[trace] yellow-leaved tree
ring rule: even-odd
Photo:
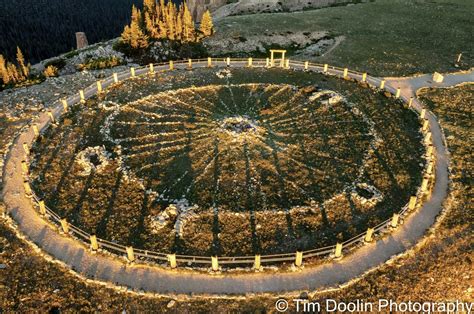
[[[211,14],[209,10],[206,10],[203,14],[200,26],[200,30],[202,34],[206,37],[211,36],[214,32],[214,28]]]

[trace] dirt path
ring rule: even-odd
[[[441,129],[434,116],[429,114],[432,135],[437,157],[436,171],[437,175],[431,198],[417,211],[411,214],[398,229],[376,242],[366,245],[339,261],[313,267],[309,266],[295,272],[234,274],[230,273],[215,275],[179,270],[169,270],[162,268],[139,265],[129,266],[119,259],[103,254],[94,254],[85,246],[78,241],[60,234],[40,217],[34,209],[29,198],[24,196],[23,183],[21,172],[21,160],[24,159],[23,142],[31,143],[33,139],[32,130],[21,134],[16,140],[6,160],[4,171],[4,188],[2,194],[8,212],[18,224],[18,229],[47,253],[68,265],[80,274],[90,278],[113,283],[134,289],[166,294],[211,294],[215,295],[275,292],[288,292],[302,290],[322,290],[338,286],[360,276],[406,250],[416,244],[433,224],[442,207],[442,203],[447,194],[448,184],[448,161]],[[385,89],[392,90],[400,85],[403,95],[410,98],[418,88],[425,86],[436,86],[423,77],[403,79],[390,79]],[[467,74],[447,76],[444,86],[454,85],[467,81],[473,81],[473,71]],[[45,126],[49,119],[46,114],[42,114],[38,121],[40,126]],[[369,77],[369,82],[376,84],[381,79]],[[416,99],[413,104],[418,111],[422,107]],[[245,61],[232,66],[245,66]],[[87,95],[93,94],[94,90],[87,90]],[[350,75],[359,80],[360,76]]]

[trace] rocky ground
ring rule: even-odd
[[[344,37],[330,37],[327,32],[323,31],[313,32],[294,32],[290,31],[284,32],[277,32],[267,28],[263,33],[245,36],[237,32],[233,33],[219,33],[205,40],[205,45],[211,55],[243,57],[252,56],[263,56],[267,57],[269,48],[280,48],[288,50],[292,55],[292,57],[307,58],[312,58],[323,55],[337,43],[341,41]],[[231,22],[225,25],[231,28],[234,23],[237,31],[239,26],[234,22]]]

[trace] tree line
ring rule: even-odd
[[[2,85],[7,85],[20,83],[25,81],[29,78],[30,74],[30,69],[31,65],[26,63],[23,53],[19,47],[17,47],[16,60],[17,64],[6,60],[3,55],[0,54],[0,78],[2,82]]]
[[[173,1],[159,0],[159,3],[155,0],[143,0],[143,11],[132,5],[131,23],[125,26],[121,36],[121,42],[129,47],[133,49],[140,49],[147,48],[152,41],[163,40],[168,40],[182,43],[193,42],[198,42],[203,38],[212,35],[214,31],[211,13],[207,10],[203,14],[199,28],[197,28],[186,2],[181,3],[178,7]]]
[[[75,32],[84,31],[88,37],[89,43],[94,43],[120,36],[124,25],[130,22],[130,8],[133,4],[141,9],[143,0],[89,0],[85,1],[71,0],[31,0],[11,1],[5,0],[0,2],[0,52],[7,58],[12,60],[16,58],[16,47],[20,46],[26,58],[33,64],[39,61],[76,49]],[[181,1],[176,0],[176,4]]]

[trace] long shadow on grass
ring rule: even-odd
[[[214,255],[220,255],[222,250],[220,241],[218,236],[220,232],[219,219],[219,178],[220,174],[219,157],[219,148],[218,144],[219,144],[217,137],[214,144],[214,157],[215,155],[214,163],[213,184],[214,186],[213,193],[214,213],[212,230],[213,234],[213,242],[212,246]]]
[[[255,210],[255,206],[252,191],[251,176],[250,165],[248,144],[246,141],[244,144],[243,151],[245,160],[246,176],[246,207],[250,212],[250,222],[252,237],[252,250],[256,253],[260,253],[260,242],[256,231]]]
[[[72,217],[72,222],[77,223],[81,221],[81,217],[80,212],[83,206],[83,204],[85,200],[88,195],[88,191],[91,186],[92,182],[93,179],[95,175],[95,171],[93,169],[87,178],[82,191],[76,205],[75,206],[73,210]]]
[[[51,168],[53,162],[56,158],[61,149],[63,148],[65,143],[67,142],[66,139],[68,138],[72,131],[73,130],[69,129],[62,133],[62,135],[60,141],[52,151],[50,158],[46,161],[44,166],[39,175],[44,176],[49,169],[50,168]],[[44,144],[43,144],[45,148],[48,145]]]
[[[292,220],[291,214],[289,210],[289,201],[287,193],[285,189],[285,182],[284,184],[285,177],[282,170],[276,148],[276,145],[272,139],[268,137],[270,141],[270,147],[272,147],[272,155],[275,169],[277,170],[279,186],[280,204],[285,211],[286,215],[288,235],[292,238],[294,237],[293,221]]]
[[[145,184],[145,187],[143,193],[143,201],[140,207],[140,214],[138,224],[137,226],[130,234],[128,242],[132,245],[139,248],[143,248],[144,242],[146,240],[141,237],[145,228],[145,218],[149,213],[149,204],[150,200],[147,191],[152,188],[151,183],[152,179],[150,177]],[[157,175],[157,171],[156,168],[153,172],[153,176]]]
[[[62,188],[63,187],[67,177],[71,174],[71,170],[74,164],[76,156],[80,149],[83,145],[80,140],[78,141],[74,148],[73,152],[70,157],[63,172],[62,173],[60,179],[53,192],[51,198],[50,203],[54,208],[57,203],[59,196],[59,192]],[[94,118],[91,122],[91,124],[87,127],[90,128],[97,123],[97,116],[94,116]],[[86,132],[85,130],[83,133],[83,137],[85,136]],[[63,161],[65,160],[61,160],[60,164],[64,164]]]
[[[106,228],[108,220],[113,210],[114,204],[116,200],[118,191],[120,187],[123,174],[121,170],[118,174],[110,197],[109,200],[106,211],[102,217],[96,228],[97,237],[106,238],[107,235]]]

